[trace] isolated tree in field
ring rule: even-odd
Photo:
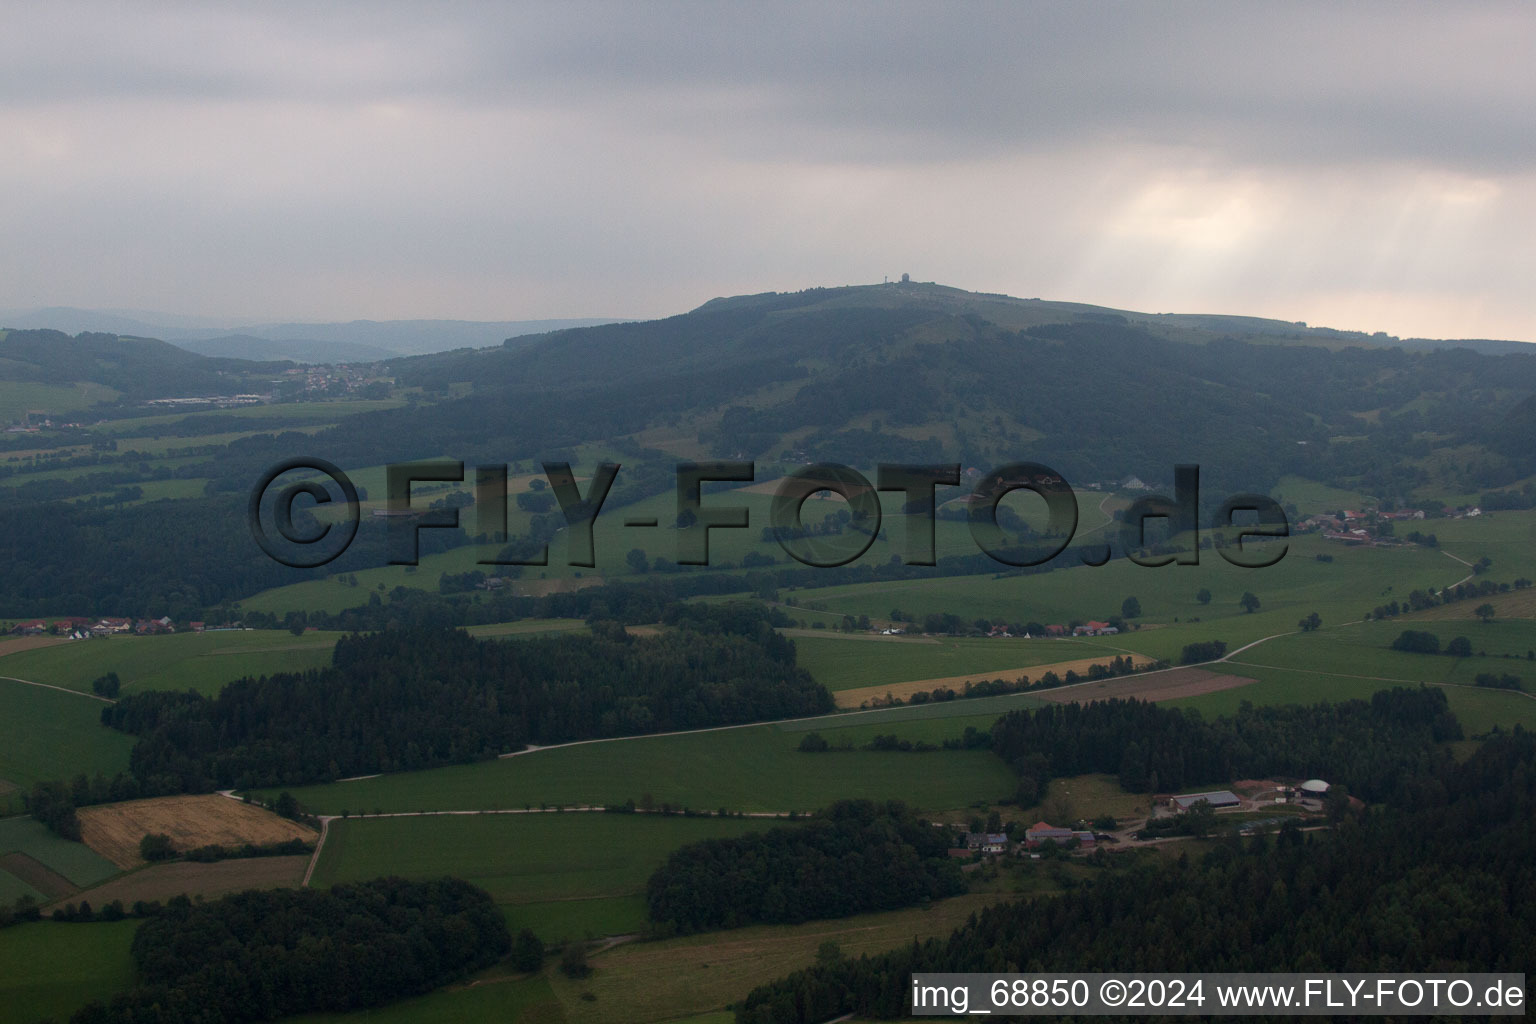
[[[1125,599],[1122,604],[1121,613],[1124,618],[1128,619],[1139,618],[1142,614],[1142,610],[1138,598],[1131,596]]]
[[[279,794],[273,806],[274,812],[282,817],[292,819],[296,818],[299,812],[298,803],[291,793],[285,790]]]
[[[1202,588],[1196,593],[1196,598],[1199,603],[1203,605],[1208,605],[1212,599],[1212,595],[1210,590],[1206,588]]]
[[[1304,632],[1309,632],[1318,629],[1321,625],[1321,618],[1315,611],[1298,621],[1298,627]]]
[[[1245,592],[1240,599],[1240,604],[1246,613],[1254,613],[1260,606],[1260,601],[1258,597],[1251,592]]]
[[[153,862],[168,859],[174,856],[175,852],[168,834],[152,833],[143,836],[140,843],[140,855],[144,860]]]
[[[636,573],[644,573],[649,571],[650,565],[648,557],[641,548],[633,548],[626,554],[626,562]]]
[[[569,977],[576,979],[584,978],[592,971],[588,963],[584,942],[572,941],[567,944],[562,954],[560,962],[560,970]]]
[[[1482,622],[1486,623],[1491,622],[1494,618],[1497,610],[1489,603],[1484,603],[1476,608],[1474,612]]]
[[[537,971],[542,965],[545,953],[544,943],[530,930],[525,928],[518,933],[514,940],[510,960],[514,969],[527,972]]]
[[[117,672],[113,671],[99,677],[92,682],[92,689],[98,695],[110,699],[115,699],[119,693],[121,685]]]
[[[1437,654],[1440,650],[1440,642],[1436,635],[1425,631],[1405,630],[1391,643],[1392,649],[1412,653]]]
[[[1453,657],[1470,657],[1473,653],[1469,638],[1461,635],[1452,639],[1445,648],[1445,653]]]

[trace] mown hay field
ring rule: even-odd
[[[83,841],[92,849],[123,868],[133,868],[145,862],[139,857],[139,844],[146,834],[166,834],[178,852],[208,845],[233,846],[277,843],[296,838],[309,842],[316,838],[316,831],[256,806],[213,794],[165,797],[80,808],[79,813]]]

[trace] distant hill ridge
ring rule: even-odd
[[[0,380],[62,385],[85,381],[100,384],[120,392],[126,400],[244,392],[284,365],[200,356],[157,339],[84,332],[74,337],[55,330],[0,330]]]
[[[363,320],[329,323],[242,323],[222,325],[173,314],[52,307],[42,309],[0,311],[0,326],[22,329],[50,329],[73,335],[86,332],[161,339],[200,355],[266,362],[285,360],[303,363],[368,362],[403,356],[499,345],[511,338],[615,322],[614,318],[565,318],[510,321],[478,321],[435,319],[380,321]]]

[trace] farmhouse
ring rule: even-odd
[[[1204,801],[1213,809],[1235,808],[1241,806],[1241,799],[1229,791],[1214,791],[1207,792],[1172,796],[1171,801],[1174,807],[1180,811],[1189,811],[1199,802]]]
[[[998,854],[1006,852],[1009,842],[1005,833],[965,832],[962,838],[967,850],[972,851],[978,851],[984,854]]]
[[[1025,844],[1032,849],[1047,841],[1059,843],[1065,843],[1076,837],[1076,833],[1071,829],[1055,827],[1043,821],[1037,823],[1025,831]]]

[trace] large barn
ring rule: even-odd
[[[1179,795],[1172,797],[1173,804],[1181,811],[1187,811],[1193,808],[1195,804],[1203,800],[1209,804],[1212,809],[1234,808],[1241,806],[1241,799],[1229,791],[1214,791],[1193,794]]]

